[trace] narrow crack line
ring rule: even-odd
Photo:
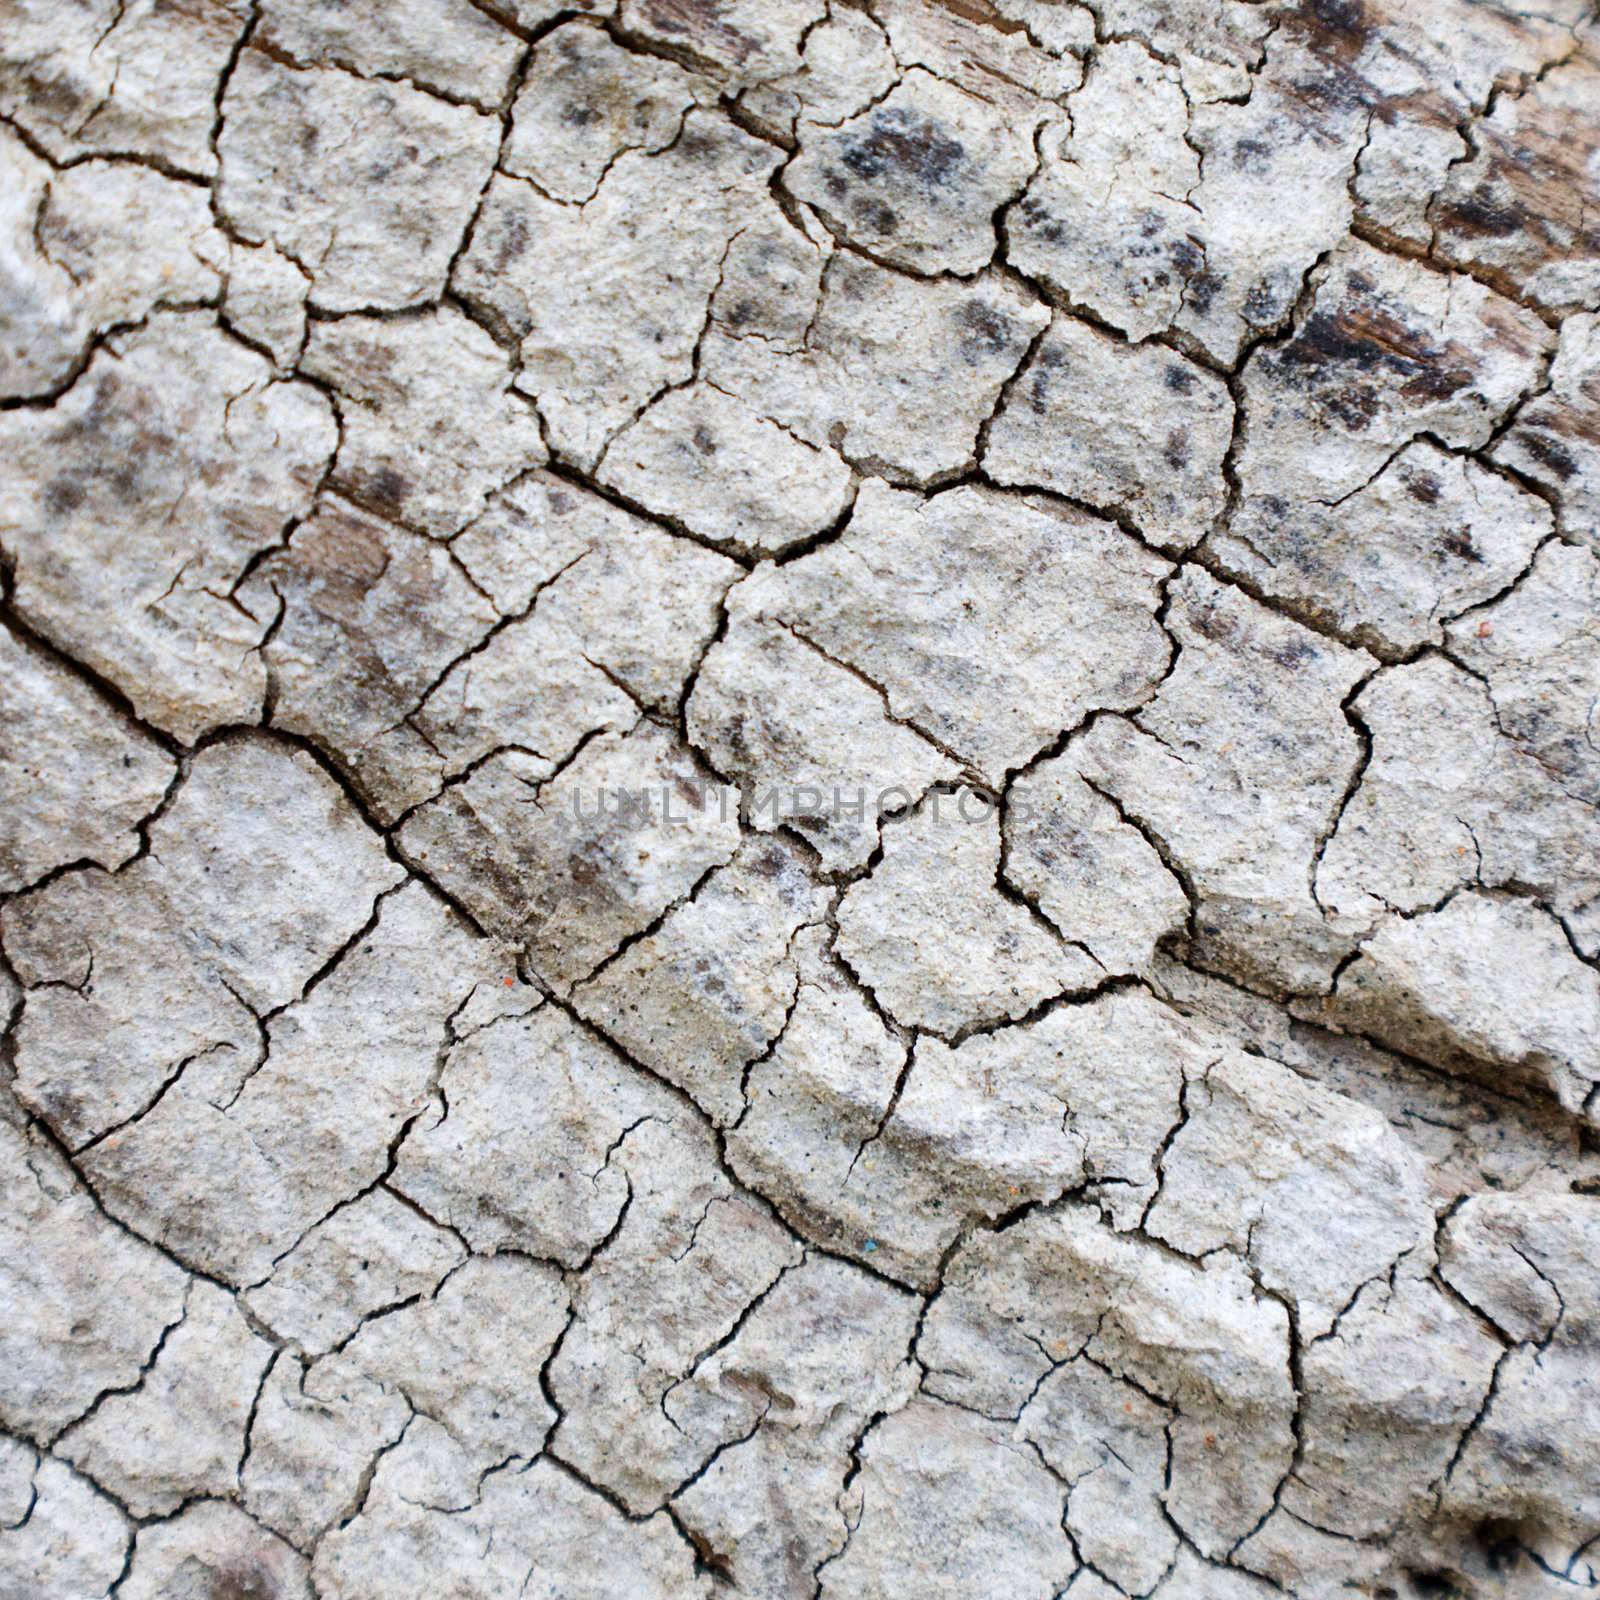
[[[664,382],[636,409],[631,417],[608,432],[589,471],[596,480],[601,478],[609,451],[622,435],[641,422],[656,406],[670,395],[684,391],[701,382],[703,348],[713,326],[715,303],[724,286],[727,262],[737,241],[748,230],[748,226],[733,229],[725,238],[717,263],[715,280],[707,293],[702,321],[688,356],[688,370],[684,377]],[[691,532],[692,536],[753,560],[756,553],[734,538],[713,542]]]
[[[1494,1365],[1483,1398],[1474,1414],[1463,1429],[1449,1460],[1432,1487],[1434,1496],[1436,1514],[1441,1510],[1452,1479],[1472,1440],[1482,1426],[1495,1402],[1505,1368],[1520,1346],[1512,1346],[1503,1350]]]
[[[808,1252],[802,1247],[796,1259],[782,1266],[768,1284],[753,1297],[736,1316],[729,1327],[712,1343],[703,1347],[686,1364],[683,1372],[668,1385],[659,1403],[662,1414],[672,1421],[668,1404],[676,1390],[696,1380],[703,1366],[728,1348],[738,1339],[752,1319],[789,1274],[805,1264],[808,1258]]]
[[[347,1528],[365,1512],[379,1467],[384,1459],[403,1444],[419,1413],[402,1391],[396,1390],[408,1410],[407,1419],[396,1436],[378,1447],[363,1468],[350,1498],[324,1531],[323,1537]]]
[[[1370,726],[1362,715],[1360,702],[1368,689],[1385,669],[1379,664],[1357,679],[1341,700],[1339,710],[1356,740],[1356,754],[1342,791],[1314,842],[1307,866],[1307,883],[1310,899],[1326,919],[1333,914],[1320,897],[1319,881],[1326,851],[1339,832],[1349,807],[1358,795],[1371,767],[1375,752],[1375,740]]]
[[[301,73],[338,72],[361,82],[391,84],[406,88],[453,107],[486,116],[495,116],[501,109],[501,103],[456,92],[403,71],[361,67],[348,57],[330,53],[321,53],[314,59],[300,58],[289,48],[273,39],[252,36],[249,48],[279,66]]]
[[[1198,917],[1203,896],[1192,872],[1166,838],[1145,818],[1130,810],[1123,800],[1098,781],[1079,771],[1078,777],[1094,794],[1110,806],[1121,823],[1137,833],[1156,855],[1183,893],[1187,906],[1186,934],[1191,944],[1198,944],[1200,940]]]
[[[421,715],[435,693],[456,670],[488,651],[505,631],[532,618],[543,595],[594,552],[593,545],[586,547],[536,584],[526,604],[514,611],[501,613],[496,621],[473,643],[439,669],[431,680],[415,695],[412,706],[384,732],[391,733]],[[453,559],[459,564],[460,558],[452,553]]]
[[[1151,1192],[1141,1210],[1135,1230],[1141,1234],[1147,1233],[1151,1214],[1163,1197],[1166,1173],[1166,1162],[1176,1142],[1188,1126],[1195,1109],[1190,1104],[1191,1079],[1185,1069],[1180,1080],[1178,1116],[1172,1125],[1167,1129],[1153,1155],[1150,1164],[1153,1177]],[[1208,1085],[1209,1073],[1220,1061],[1213,1061],[1201,1072],[1202,1085]]]
[[[760,1214],[781,1228],[802,1250],[866,1274],[902,1292],[915,1287],[866,1262],[832,1248],[826,1241],[815,1239],[789,1221],[771,1199],[738,1176],[727,1157],[727,1130],[721,1129],[682,1087],[635,1056],[627,1046],[573,1007],[564,997],[548,993],[547,1002],[563,1013],[574,1026],[618,1055],[631,1069],[658,1086],[680,1108],[691,1126],[703,1132],[711,1142],[718,1172],[731,1188]]]
[[[284,1352],[276,1349],[264,1364],[244,1421],[241,1452],[233,1473],[236,1494],[241,1504],[245,1501],[244,1481],[255,1442],[255,1432],[261,1405],[271,1375],[280,1360],[284,1359]]]
[[[888,688],[871,677],[855,663],[832,655],[797,624],[774,614],[765,619],[786,632],[825,661],[845,672],[872,691],[881,701],[885,720],[915,734],[936,751],[957,766],[971,786],[987,793],[992,792],[988,783],[969,760],[960,755],[936,736],[910,718],[899,715],[894,711]]]
[[[52,1451],[69,1434],[90,1422],[109,1399],[138,1393],[157,1364],[169,1339],[188,1320],[194,1277],[189,1277],[185,1284],[182,1307],[177,1318],[164,1326],[134,1378],[126,1383],[109,1386],[100,1390],[86,1408],[68,1422],[50,1432],[44,1443]]]
[[[727,865],[729,861],[718,861],[704,869],[685,892],[667,904],[644,926],[625,936],[616,947],[585,974],[567,985],[567,992],[577,1001],[580,990],[586,989],[599,982],[609,969],[622,961],[634,947],[656,938],[670,919],[678,912],[694,904],[698,896],[713,877]]]
[[[114,361],[122,359],[118,345],[123,339],[146,329],[152,320],[203,313],[217,314],[220,303],[220,293],[209,297],[154,302],[142,316],[106,323],[90,336],[58,383],[34,394],[0,398],[0,414],[51,411],[76,388],[86,375],[97,357],[104,354]]]
[[[737,563],[747,571],[756,565],[756,558],[737,540],[712,538],[695,531],[679,518],[649,507],[605,482],[560,451],[552,449],[544,469],[551,477],[571,483],[633,517],[653,525],[664,533],[711,551]]]
[[[773,1060],[784,1041],[799,1006],[803,990],[808,986],[795,963],[793,953],[795,942],[807,931],[826,928],[839,898],[839,891],[834,890],[831,901],[821,921],[801,923],[790,937],[783,959],[794,976],[793,988],[779,1026],[765,1046],[742,1065],[740,1083],[741,1110],[728,1126],[728,1132],[736,1131],[750,1110],[750,1082],[757,1069]]]
[[[881,1140],[898,1107],[914,1067],[918,1037],[914,1031],[909,1041],[900,1041],[902,1061],[882,1112],[871,1132],[859,1142],[840,1184],[840,1189],[847,1189],[856,1166],[867,1149]]]
[[[156,1088],[138,1108],[72,1147],[72,1153],[75,1158],[87,1156],[99,1146],[127,1128],[141,1121],[158,1107],[172,1090],[176,1088],[192,1064],[220,1051],[237,1051],[238,1047],[230,1040],[220,1040],[182,1058],[164,1075]]]
[[[102,165],[144,168],[172,181],[197,189],[208,187],[211,180],[205,173],[185,168],[157,152],[145,151],[91,149],[58,157],[12,113],[0,110],[0,125],[26,147],[30,154],[56,172],[68,172],[81,167]]]

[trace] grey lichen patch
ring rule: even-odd
[[[800,155],[784,172],[784,183],[795,196],[835,223],[845,238],[885,261],[920,273],[977,271],[994,255],[992,213],[1015,196],[1035,165],[1032,124],[915,68],[880,103],[835,127],[800,124]]]

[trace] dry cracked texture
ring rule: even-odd
[[[0,0],[0,1600],[1272,1600],[1542,1600],[1600,1587],[1600,27],[1577,0],[334,0]]]

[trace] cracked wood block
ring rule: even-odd
[[[1426,0],[1421,4],[1385,5],[1379,27],[1368,26],[1362,52],[1353,69],[1376,108],[1352,182],[1359,219],[1388,236],[1425,250],[1435,242],[1438,195],[1470,159],[1483,122],[1503,93],[1514,96],[1572,54],[1578,29],[1586,20],[1582,5],[1571,0],[1533,10],[1475,6],[1455,0]]]
[[[1078,1566],[1063,1521],[1064,1489],[1049,1469],[1009,1435],[1009,1429],[921,1396],[875,1429],[862,1453],[862,1470],[848,1492],[854,1526],[848,1547],[821,1570],[821,1594],[888,1600],[909,1580],[930,1600],[950,1600],[994,1581],[1020,1600],[1044,1600],[1056,1594]]]
[[[864,867],[878,846],[885,813],[919,801],[936,781],[954,781],[961,769],[934,744],[891,714],[881,691],[782,624],[762,615],[758,583],[734,587],[727,602],[733,624],[705,655],[686,706],[686,727],[716,768],[742,785],[749,825],[759,831],[790,830],[808,843],[828,870]]]
[[[1600,859],[1594,856],[1594,808],[1562,786],[1556,773],[1501,734],[1490,689],[1436,655],[1381,674],[1362,690],[1350,707],[1371,739],[1369,760],[1319,863],[1315,888],[1320,902],[1334,912],[1377,920],[1390,911],[1409,916],[1433,907],[1459,888],[1523,886],[1564,918],[1580,915],[1600,896]]]
[[[1520,94],[1503,95],[1476,128],[1469,158],[1453,165],[1431,211],[1436,249],[1442,259],[1464,265],[1540,306],[1558,312],[1590,310],[1600,285],[1600,196],[1593,173],[1600,142],[1592,111],[1600,91],[1600,66],[1576,51],[1539,76]]]
[[[16,1089],[27,1105],[75,1150],[139,1121],[191,1067],[203,1064],[224,1083],[249,1073],[261,1047],[261,1019],[297,1001],[320,971],[343,952],[373,915],[375,899],[403,877],[335,785],[309,756],[257,735],[210,745],[195,759],[170,805],[149,827],[149,849],[120,873],[91,868],[64,875],[6,906],[4,953],[33,999],[15,1033]],[[250,908],[247,926],[236,921],[241,906]]]
[[[327,979],[264,1025],[257,1059],[242,1071],[233,1056],[209,1056],[175,1078],[155,1106],[93,1147],[84,1163],[114,1208],[203,1270],[239,1286],[258,1283],[334,1204],[383,1177],[402,1134],[427,1106],[451,1013],[469,997],[488,953],[474,949],[463,925],[415,884],[384,898],[374,926],[341,960]],[[412,1000],[406,1008],[386,1008],[379,996],[395,984]]]
[[[745,1369],[728,1364],[728,1378],[703,1398],[709,1416],[697,1419],[695,1376],[707,1359],[737,1346],[739,1333],[789,1272],[804,1260],[803,1247],[754,1198],[738,1191],[715,1161],[713,1140],[686,1119],[645,1123],[623,1148],[632,1198],[610,1241],[599,1251],[574,1300],[575,1322],[549,1369],[551,1391],[561,1412],[552,1447],[590,1481],[604,1485],[635,1515],[643,1515],[688,1484],[716,1446],[750,1433],[752,1415],[761,1410],[760,1382],[741,1383]]]
[[[294,68],[256,47],[242,54],[222,101],[217,209],[237,233],[250,243],[273,243],[311,277],[310,304],[327,311],[394,310],[437,299],[495,161],[500,140],[497,119],[398,82],[365,78],[334,68]]]
[[[485,110],[496,110],[508,91],[522,50],[516,36],[469,0],[410,0],[398,5],[375,0],[295,0],[263,0],[253,41],[298,63],[343,67],[363,77],[407,81],[449,99],[466,100]]]
[[[71,671],[18,635],[0,631],[0,889],[9,894],[28,888],[58,869],[89,861],[110,871],[124,866],[141,848],[139,829],[158,809],[178,771],[174,760],[137,725],[122,718]]]
[[[1275,1486],[1294,1456],[1294,1381],[1289,1368],[1290,1321],[1282,1303],[1256,1293],[1243,1264],[1227,1253],[1202,1264],[1106,1228],[1093,1206],[1071,1203],[1026,1217],[1009,1231],[980,1231],[954,1256],[917,1344],[938,1393],[982,1416],[1020,1421],[1048,1458],[1091,1445],[1081,1410],[1094,1404],[1075,1369],[1080,1357],[1156,1404],[1166,1438],[1162,1455],[1168,1511],[1149,1533],[1166,1566],[1178,1532],[1200,1551],[1215,1557],[1247,1534],[1273,1504]],[[1107,1543],[1129,1536],[1108,1519],[1097,1524]],[[1051,1405],[1042,1382],[1060,1373]],[[1131,1398],[1121,1405],[1123,1418],[1139,1415]]]
[[[429,1293],[467,1257],[458,1237],[413,1209],[389,1189],[380,1187],[365,1193],[319,1220],[275,1264],[270,1277],[247,1291],[243,1298],[253,1317],[312,1357],[344,1345],[371,1313]]]
[[[494,754],[467,778],[415,812],[400,831],[401,848],[420,863],[433,858],[432,872],[482,923],[523,944],[532,968],[544,982],[564,991],[594,974],[617,950],[690,895],[702,878],[736,854],[740,833],[732,792],[703,778],[686,748],[656,722],[643,717],[625,732],[603,732],[581,742],[572,759],[557,771],[516,751]],[[472,836],[474,855],[461,858],[457,841]],[[478,869],[482,859],[496,864],[487,878]]]
[[[226,1495],[236,1485],[251,1407],[272,1348],[250,1330],[231,1295],[210,1284],[196,1280],[190,1284],[182,1322],[168,1332],[135,1393],[110,1396],[59,1436],[53,1446],[68,1461],[111,1492],[139,1518],[172,1514],[190,1497]]]
[[[1426,644],[1439,644],[1452,621],[1497,598],[1515,584],[1553,527],[1550,507],[1508,478],[1425,438],[1402,447],[1366,484],[1333,498],[1292,499],[1268,493],[1245,505],[1209,546],[1234,575],[1293,607],[1296,613],[1392,661]]]
[[[1236,467],[1245,499],[1312,500],[1335,506],[1370,482],[1401,447],[1428,435],[1434,443],[1465,450],[1484,446],[1514,405],[1534,385],[1553,342],[1548,330],[1534,315],[1494,291],[1354,241],[1331,256],[1318,279],[1306,318],[1285,342],[1262,348],[1244,368],[1245,442]],[[1269,505],[1266,520],[1278,520]]]
[[[1556,354],[1548,374],[1546,391],[1531,396],[1517,412],[1511,427],[1491,452],[1496,461],[1516,471],[1552,498],[1559,528],[1574,542],[1585,541],[1600,551],[1600,407],[1600,317],[1574,314],[1562,323]]]
[[[651,54],[682,55],[712,74],[730,95],[797,69],[800,49],[808,31],[822,21],[827,9],[822,0],[618,0],[617,17],[624,35],[640,39]]]
[[[309,511],[337,442],[335,415],[325,397],[302,379],[281,379],[264,358],[223,334],[203,311],[156,317],[96,349],[87,370],[54,408],[0,413],[0,447],[8,465],[0,493],[0,543],[14,567],[14,601],[25,621],[123,692],[139,717],[188,744],[219,725],[258,721],[267,678],[259,653],[272,613],[254,615],[235,595],[251,564]]]
[[[1600,39],[1588,0],[870,0],[0,0],[0,1595],[25,1600],[1335,1600],[1551,1600],[1600,1585],[1600,976],[1600,410],[1595,171]]]
[[[627,151],[662,152],[680,135],[689,109],[716,98],[715,86],[669,60],[638,54],[616,43],[606,30],[575,19],[544,36],[535,46],[512,108],[513,127],[500,164],[512,175],[530,180],[539,191],[557,202],[584,204],[593,198],[616,160]]]
[[[1192,566],[1174,582],[1165,625],[1180,646],[1171,671],[1150,700],[1127,716],[1099,719],[1068,744],[1066,758],[1142,832],[1160,845],[1164,858],[1182,863],[1195,903],[1195,952],[1229,972],[1272,988],[1319,991],[1346,952],[1354,926],[1326,915],[1312,893],[1312,875],[1328,830],[1361,758],[1361,743],[1342,710],[1345,697],[1374,665],[1370,657],[1327,640]]]
[[[1021,775],[1010,789],[1003,819],[1001,878],[1023,892],[1064,938],[1084,950],[1109,976],[1140,972],[1149,967],[1159,943],[1185,925],[1191,905],[1185,887],[1164,862],[1147,833],[1127,821],[1115,805],[1082,778],[1069,754],[1042,763]]]
[[[91,338],[116,326],[141,322],[155,309],[215,301],[231,268],[230,242],[215,228],[204,190],[142,166],[97,159],[56,171],[8,132],[0,133],[0,172],[4,172],[4,294],[0,301],[0,396],[9,399],[49,394],[65,385],[89,356]]]
[[[801,63],[795,70],[751,85],[741,92],[738,103],[742,110],[778,137],[792,141],[800,116],[815,124],[835,126],[866,108],[893,88],[899,76],[889,39],[882,25],[867,12],[841,8],[806,30],[801,48]]]
[[[746,586],[765,614],[879,689],[891,714],[993,786],[1095,710],[1136,705],[1159,683],[1170,654],[1168,638],[1156,620],[1159,582],[1171,567],[1109,523],[1045,497],[1018,498],[980,487],[960,487],[926,498],[869,481],[841,538],[788,565],[759,571]]]
[[[1462,1451],[1459,1480],[1452,1472],[1446,1490],[1446,1506],[1457,1515],[1482,1516],[1490,1504],[1505,1497],[1508,1478],[1517,1485],[1517,1511],[1542,1532],[1547,1561],[1562,1560],[1561,1550],[1594,1516],[1594,1490],[1585,1468],[1594,1448],[1593,1378],[1584,1365],[1593,1343],[1597,1305],[1594,1256],[1596,1209],[1591,1196],[1555,1194],[1536,1196],[1481,1196],[1468,1200],[1446,1230],[1444,1276],[1505,1335],[1517,1341],[1503,1356],[1496,1382]],[[1542,1463],[1538,1475],[1519,1473],[1516,1464],[1536,1455]]]
[[[1187,549],[1203,537],[1224,509],[1226,494],[1221,470],[1234,426],[1234,406],[1224,384],[1196,364],[1162,347],[1121,343],[1074,318],[1059,316],[1033,351],[989,431],[983,458],[984,469],[998,482],[1016,487],[1049,490],[1135,524],[1142,536],[1163,549]]]
[[[1029,907],[1005,896],[999,885],[1000,826],[984,796],[973,790],[959,787],[954,794],[932,791],[910,817],[886,825],[882,857],[870,876],[848,890],[839,908],[836,952],[896,1022],[943,1038],[1017,1019],[1059,994],[1096,988],[1104,971],[1090,954],[1065,942]]]
[[[1534,902],[1464,890],[1411,918],[1391,917],[1363,944],[1321,1009],[1331,1021],[1404,1046],[1431,1063],[1495,1081],[1526,1082],[1550,1092],[1567,1112],[1595,1124],[1600,1114],[1600,977],[1574,949],[1557,917]]]
[[[57,163],[88,153],[130,156],[205,181],[218,169],[213,138],[218,98],[252,13],[247,0],[152,0],[131,6],[118,0],[85,0],[62,7],[51,0],[6,0],[0,60],[0,111],[26,131]]]
[[[774,554],[819,536],[837,523],[856,498],[852,471],[834,449],[811,444],[713,385],[696,384],[662,395],[611,441],[597,470],[599,481],[655,514],[718,546],[753,554]]]
[[[214,1591],[254,1592],[274,1600],[309,1600],[312,1593],[308,1563],[288,1544],[260,1526],[252,1518],[224,1500],[192,1502],[171,1520],[143,1526],[136,1537],[132,1559],[118,1592],[143,1600],[162,1600],[185,1587],[204,1585]]]
[[[170,1259],[113,1223],[57,1152],[45,1140],[0,1124],[0,1160],[4,1161],[6,1247],[1,1272],[6,1303],[16,1309],[4,1326],[4,1387],[0,1391],[0,1420],[9,1431],[49,1441],[111,1390],[134,1390],[166,1331],[183,1321],[189,1277]]]
[[[799,977],[790,951],[803,928],[819,926],[828,907],[828,894],[812,881],[798,852],[781,842],[757,840],[705,880],[691,901],[672,912],[654,933],[625,948],[573,993],[573,1006],[637,1060],[685,1090],[719,1125],[735,1120],[744,1109],[743,1084],[747,1070],[777,1039],[794,1003]]]
[[[1541,764],[1560,788],[1591,807],[1600,803],[1600,746],[1597,742],[1595,680],[1600,667],[1600,639],[1595,601],[1600,574],[1600,560],[1583,549],[1554,544],[1540,551],[1522,582],[1492,603],[1451,623],[1448,637],[1452,654],[1486,682],[1499,727],[1515,746]]]
[[[319,1550],[314,1569],[319,1592],[333,1600],[397,1600],[434,1585],[442,1573],[461,1595],[469,1593],[453,1575],[471,1574],[476,1593],[515,1596],[531,1574],[558,1574],[567,1594],[589,1600],[624,1592],[637,1600],[707,1600],[712,1591],[709,1578],[695,1575],[693,1550],[664,1512],[631,1522],[606,1499],[551,1462],[513,1463],[485,1476],[474,1504],[464,1508],[441,1507],[407,1498],[385,1460],[368,1496],[369,1511],[328,1536]]]
[[[826,220],[835,233],[874,257],[921,275],[976,272],[994,255],[993,213],[1016,196],[1035,166],[1033,125],[920,69],[914,69],[874,108],[835,126],[799,125],[799,154],[784,172],[788,190]]]
[[[520,343],[519,386],[535,400],[553,447],[591,471],[613,439],[658,393],[693,376],[710,300],[726,255],[777,164],[777,153],[718,116],[692,111],[677,138],[658,154],[642,148],[627,150],[610,166],[597,194],[580,208],[549,198],[530,181],[495,175],[453,279],[459,293]]]
[[[752,406],[815,448],[830,447],[858,470],[924,488],[961,474],[974,465],[985,420],[1049,316],[1047,309],[990,268],[975,278],[918,279],[838,249],[819,268],[817,248],[786,224],[770,245],[763,238],[744,256],[731,245],[727,263],[739,273],[716,297],[701,349],[701,369],[709,381]]]
[[[371,510],[440,538],[451,538],[480,513],[491,495],[545,460],[538,414],[512,387],[512,363],[483,329],[452,308],[440,308],[413,321],[354,316],[314,324],[300,362],[301,371],[328,384],[339,397],[342,435],[331,484]]]
[[[88,1480],[63,1463],[9,1438],[0,1443],[5,1487],[4,1527],[0,1529],[0,1581],[20,1594],[31,1588],[45,1592],[105,1594],[125,1569],[133,1532],[124,1514]]]

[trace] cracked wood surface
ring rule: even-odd
[[[0,0],[0,1600],[1130,1600],[1536,1600],[1600,1587],[1600,22],[1576,0],[399,0]]]

